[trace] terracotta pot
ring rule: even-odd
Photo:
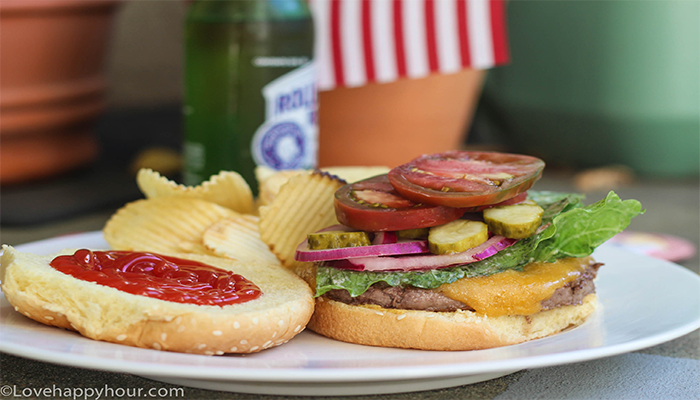
[[[118,1],[108,0],[3,0],[0,4],[0,77],[0,184],[13,183],[57,174],[91,162],[97,156],[98,148],[91,126],[105,107],[106,80],[103,74],[103,65],[113,17]]]
[[[405,163],[422,154],[446,151],[460,148],[465,138],[466,127],[471,121],[482,87],[485,70],[464,70],[458,73],[446,75],[434,75],[421,79],[405,79],[386,84],[374,84],[356,88],[341,88],[320,93],[319,118],[319,166],[350,165],[385,165],[391,167]]]

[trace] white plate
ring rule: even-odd
[[[565,364],[611,356],[652,346],[680,337],[700,327],[700,277],[683,267],[642,255],[624,252],[611,246],[603,246],[593,255],[604,264],[596,281],[602,308],[581,326],[554,336],[518,345],[481,351],[439,352],[377,348],[337,342],[306,331],[282,346],[247,356],[201,356],[142,349],[86,339],[76,333],[39,324],[14,311],[4,297],[0,298],[0,351],[19,356],[64,365],[135,374],[170,383],[210,389],[263,394],[310,395],[357,395],[415,391],[457,386],[494,378],[523,369]],[[99,231],[50,239],[17,247],[22,251],[49,254],[68,248],[84,247],[94,249],[108,248]]]

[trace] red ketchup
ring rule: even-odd
[[[92,282],[117,289],[129,293],[173,302],[190,304],[223,306],[243,303],[260,297],[262,293],[258,286],[244,277],[203,263],[145,252],[115,251],[92,251],[80,248],[74,255],[57,256],[50,264],[53,268],[77,279]]]

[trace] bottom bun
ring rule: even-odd
[[[372,305],[353,306],[321,297],[317,298],[316,307],[308,328],[319,334],[341,341],[374,346],[432,350],[476,350],[511,345],[555,334],[569,327],[580,325],[597,308],[598,302],[595,294],[588,294],[580,305],[565,306],[527,316],[512,316],[490,317],[479,315],[471,311],[439,312],[387,309]]]
[[[127,293],[117,289],[78,279],[58,271],[49,265],[54,256],[41,256],[18,252],[11,247],[5,246],[0,263],[0,278],[4,295],[17,311],[43,324],[74,330],[89,338],[139,347],[199,354],[251,353],[285,343],[303,330],[312,314],[314,305],[311,291],[306,283],[292,273],[276,265],[243,263],[211,256],[179,255],[172,256],[198,261],[242,275],[258,286],[264,294],[258,299],[222,307],[178,303]]]

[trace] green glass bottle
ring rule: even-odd
[[[183,182],[188,185],[196,185],[223,170],[238,171],[248,182],[256,194],[257,188],[254,172],[256,165],[265,165],[275,169],[314,168],[316,164],[318,143],[316,75],[313,62],[313,23],[307,3],[303,0],[256,0],[212,1],[200,0],[191,4],[185,27],[185,125]]]

